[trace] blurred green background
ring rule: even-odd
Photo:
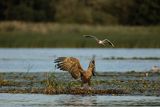
[[[160,48],[160,0],[0,0],[0,47],[30,47],[28,48],[37,47],[48,47],[52,48],[59,47],[74,47],[78,48],[91,47],[98,47],[94,40],[87,39],[81,36],[84,34],[91,34],[96,36],[101,39],[108,38],[114,43],[117,48]]]

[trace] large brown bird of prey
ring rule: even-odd
[[[59,58],[55,59],[56,67],[61,70],[66,71],[68,71],[74,79],[82,78],[81,79],[82,81],[81,86],[82,86],[87,83],[88,83],[89,87],[91,85],[91,81],[90,80],[93,74],[94,77],[95,73],[94,75],[95,71],[95,57],[93,56],[92,60],[90,62],[87,70],[85,71],[80,64],[79,60],[73,57],[57,57]]]
[[[88,38],[92,38],[96,40],[98,44],[105,46],[106,46],[106,42],[107,43],[113,47],[114,47],[114,45],[110,40],[106,39],[101,40],[99,39],[95,36],[89,35],[83,35],[83,36]]]

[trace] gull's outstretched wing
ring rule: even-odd
[[[72,76],[75,80],[76,79],[80,78],[81,74],[82,71],[83,73],[83,70],[78,59],[71,57],[57,57],[59,58],[55,59],[55,61],[57,68],[64,71],[68,71]]]
[[[94,40],[99,41],[97,37],[92,35],[83,35],[84,37],[96,39]]]
[[[110,40],[106,39],[105,38],[102,42],[106,43],[106,40],[113,48],[114,46],[114,45]]]

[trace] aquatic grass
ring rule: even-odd
[[[61,82],[56,80],[56,77],[54,73],[46,73],[46,85],[44,90],[43,93],[48,94],[79,94],[86,95],[84,94],[88,95],[101,94],[125,94],[127,93],[123,90],[119,89],[111,89],[105,90],[101,89],[99,90],[91,89],[83,88],[80,86],[80,82],[78,81],[71,81],[67,83],[65,81]],[[105,81],[95,81],[91,83],[93,84],[91,85],[97,85],[98,82],[99,84]]]
[[[47,73],[46,74],[46,79],[45,83],[46,81],[45,86],[44,93],[49,94],[55,93],[56,89],[55,91],[55,77],[53,73],[50,75]]]
[[[80,82],[76,81],[72,81],[68,82],[62,81],[57,80],[57,79],[54,73],[53,72],[51,73],[46,73],[46,77],[45,86],[44,93],[47,94],[63,94],[70,93],[70,90],[75,87],[80,87]]]
[[[83,95],[91,95],[100,94],[105,95],[103,94],[112,95],[159,95],[159,91],[160,87],[159,83],[160,79],[159,73],[147,72],[127,72],[123,73],[111,72],[102,73],[97,76],[97,77],[92,79],[91,83],[92,83],[91,88],[84,88],[80,87],[80,82],[75,80],[70,79],[66,81],[67,80],[63,78],[59,78],[65,74],[61,73],[51,72],[37,73],[33,73],[29,72],[29,73],[18,73],[0,73],[1,80],[3,80],[4,81],[0,81],[0,93],[4,92],[7,93],[33,93],[54,94],[71,94],[76,95],[74,94]],[[148,73],[150,74],[147,77],[143,74]],[[13,83],[12,85],[10,81],[14,82]],[[32,79],[33,76],[36,79]],[[32,77],[31,78],[31,79],[28,78]],[[2,87],[5,86],[5,88]]]
[[[0,86],[14,86],[15,85],[14,82],[13,82],[6,80],[0,80]]]
[[[97,94],[102,95],[106,94],[111,95],[118,95],[127,94],[124,90],[116,89],[111,89],[105,90],[101,89],[99,90],[91,89],[87,89],[76,88],[68,90],[66,94],[71,94],[78,95],[76,94],[81,95],[96,95]]]
[[[0,86],[20,86],[22,84],[19,82],[12,81],[6,80],[2,80],[1,78],[0,82]]]
[[[114,42],[116,48],[160,48],[160,41],[159,43],[160,38],[159,33],[160,35],[160,26],[147,26],[149,27],[141,26],[102,26],[96,25],[98,26],[86,25],[69,24],[47,23],[30,23],[13,21],[11,22],[0,22],[0,38],[1,44],[0,42],[0,47],[52,47],[59,48],[59,47],[63,48],[70,47],[79,48],[90,47],[103,48],[96,45],[95,41],[87,39],[82,37],[82,35],[86,34],[90,34],[95,35],[100,39],[107,38]]]
[[[45,83],[46,81],[44,91],[45,94],[56,94],[62,92],[63,92],[64,88],[65,87],[61,84],[62,83],[57,81],[54,73],[46,73],[46,79]]]

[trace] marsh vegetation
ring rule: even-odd
[[[84,38],[82,35],[86,34],[90,34],[95,35],[99,38],[102,39],[107,38],[111,40],[115,45],[116,48],[159,48],[160,46],[160,41],[159,43],[160,38],[159,33],[160,35],[160,27],[158,26],[150,26],[146,27],[142,26],[107,26],[97,25],[93,26],[89,25],[67,24],[47,23],[31,23],[21,22],[13,21],[15,22],[10,22],[6,21],[8,22],[0,22],[0,47],[8,47],[13,48],[13,47],[17,48],[24,47],[32,48],[39,47],[50,47],[54,48],[65,47],[79,48],[94,47],[99,48],[96,43],[92,40]]]
[[[92,83],[91,85],[92,89],[82,88],[81,88],[79,80],[74,80],[69,74],[64,72],[62,73],[53,73],[49,72],[37,73],[27,73],[29,74],[23,73],[13,73],[9,72],[11,73],[0,73],[1,76],[0,81],[0,85],[1,85],[0,89],[0,93],[34,93],[55,94],[80,94],[91,95],[100,94],[121,95],[145,95],[158,96],[160,95],[159,90],[160,86],[159,85],[160,78],[159,73],[145,72],[135,72],[117,73],[113,72],[107,73],[98,73],[97,76],[92,79]],[[148,73],[147,77],[146,73]]]

